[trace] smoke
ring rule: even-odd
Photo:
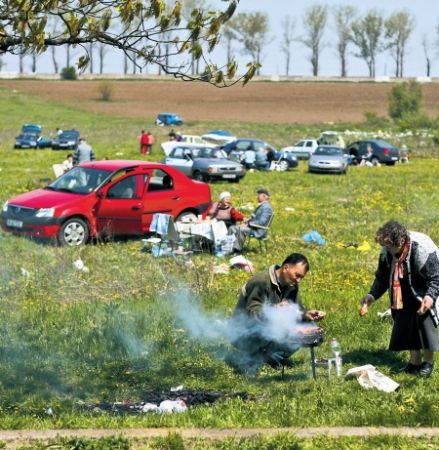
[[[256,319],[250,318],[245,312],[235,314],[229,317],[217,312],[207,313],[201,305],[200,299],[185,289],[180,291],[171,298],[171,302],[176,324],[184,329],[191,340],[205,346],[214,346],[217,350],[221,345],[235,343],[249,336],[259,336],[268,342],[274,342],[285,345],[288,340],[297,336],[298,325],[302,320],[302,313],[298,305],[290,304],[283,306],[278,306],[267,303],[263,304],[260,317]]]

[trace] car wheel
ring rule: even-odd
[[[192,222],[197,220],[197,217],[195,213],[188,211],[181,213],[176,219],[175,221],[178,222]]]
[[[61,245],[76,246],[83,245],[88,241],[89,235],[89,231],[87,223],[83,219],[79,218],[71,218],[66,221],[62,226],[58,235],[59,241]]]
[[[289,169],[289,165],[288,161],[284,160],[281,160],[277,165],[278,172],[279,171],[287,171]]]
[[[196,171],[193,176],[195,180],[200,181],[205,181],[205,177],[201,172],[197,171]]]
[[[371,162],[375,167],[375,165],[379,165],[380,162],[378,158],[374,156],[374,157],[371,158]]]

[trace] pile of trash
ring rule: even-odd
[[[102,402],[86,403],[81,403],[78,408],[100,413],[103,412],[110,412],[120,414],[137,414],[151,412],[159,413],[163,414],[175,412],[184,412],[190,407],[211,404],[227,398],[239,398],[243,400],[253,400],[250,395],[245,392],[225,393],[226,392],[195,390],[179,386],[170,390],[150,389],[146,390],[142,395],[142,400],[138,401]]]

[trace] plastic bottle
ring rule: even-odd
[[[341,348],[339,343],[335,337],[331,341],[330,346],[334,357],[336,372],[337,376],[340,377],[342,376],[342,365]]]
[[[183,252],[184,248],[183,240],[179,240],[178,245],[178,250],[179,252]]]

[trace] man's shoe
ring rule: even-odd
[[[409,362],[409,363],[399,371],[402,373],[406,373],[416,375],[420,374],[419,373],[420,368],[421,370],[422,365],[415,365]]]
[[[419,372],[418,372],[421,377],[428,377],[432,374],[434,366],[432,363],[424,362],[423,362],[420,367]]]

